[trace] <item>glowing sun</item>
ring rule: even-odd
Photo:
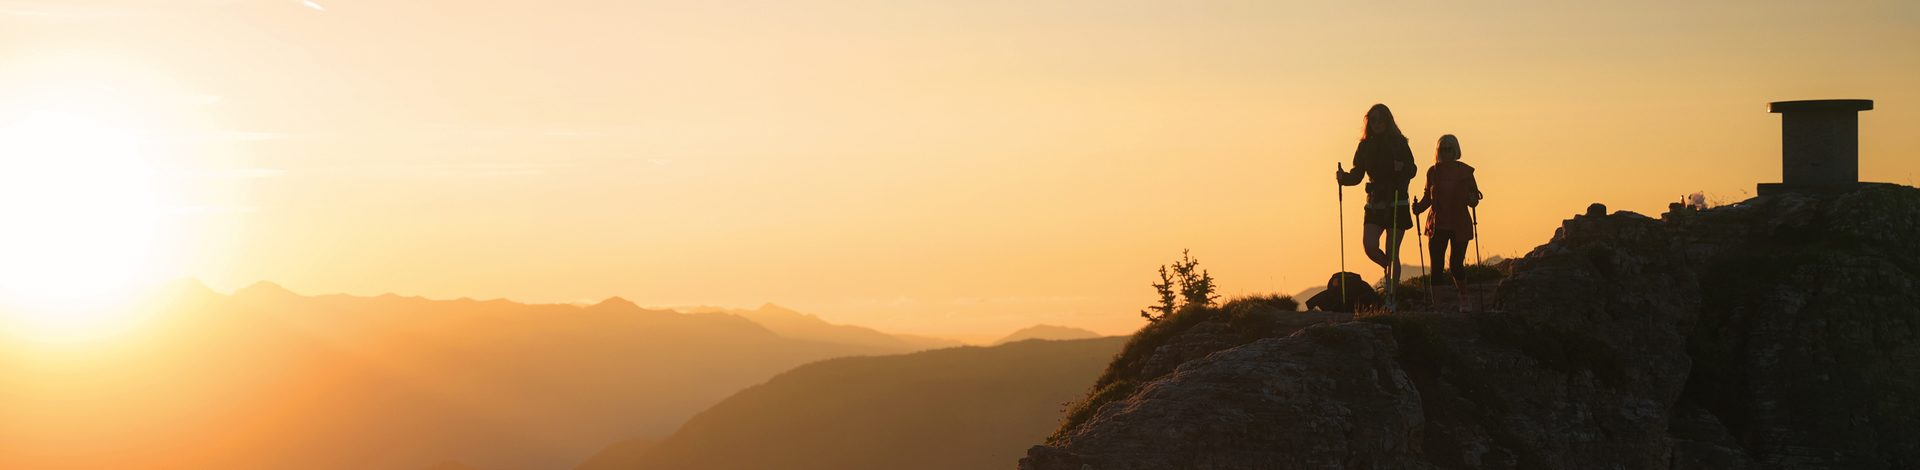
[[[128,291],[153,273],[160,210],[157,173],[144,151],[147,141],[115,112],[113,104],[43,97],[36,103],[7,102],[7,112],[0,115],[0,315],[0,326],[36,337],[86,336],[117,327],[126,314]]]

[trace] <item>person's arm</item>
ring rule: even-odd
[[[1477,180],[1472,171],[1466,172],[1466,182],[1468,186],[1468,207],[1477,207],[1478,202],[1482,199],[1483,195],[1480,191],[1477,185]]]
[[[1412,210],[1416,214],[1424,213],[1432,204],[1434,177],[1433,169],[1431,168],[1427,171],[1428,177],[1424,184],[1423,195],[1418,199],[1413,202]]]
[[[1360,184],[1364,178],[1366,170],[1363,160],[1366,148],[1364,142],[1357,147],[1351,165],[1352,169],[1348,171],[1336,173],[1336,178],[1338,183],[1343,186],[1352,186]]]

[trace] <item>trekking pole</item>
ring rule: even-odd
[[[1339,222],[1339,248],[1340,269],[1338,275],[1341,291],[1340,303],[1344,304],[1348,301],[1346,285],[1344,257],[1345,253],[1344,248],[1344,185],[1341,185],[1339,179],[1336,179],[1337,201],[1336,211]],[[1338,172],[1344,173],[1344,166],[1336,161],[1336,167]]]
[[[1472,233],[1476,257],[1476,263],[1484,267],[1484,260],[1481,256],[1480,245],[1480,236],[1477,231],[1478,221],[1477,212],[1477,208],[1470,206],[1470,213],[1472,216]]]
[[[1390,222],[1387,234],[1388,262],[1385,284],[1386,304],[1388,313],[1395,313],[1398,307],[1396,293],[1396,286],[1399,282],[1397,271],[1400,263],[1399,252],[1400,245],[1397,241],[1404,236],[1398,232],[1397,220],[1398,216],[1398,200],[1401,194],[1397,191],[1387,205]]]
[[[1416,248],[1422,275],[1427,278],[1426,292],[1430,310],[1435,303],[1433,296],[1433,287],[1435,279],[1425,263],[1427,255],[1425,251],[1426,245],[1423,239],[1424,223],[1416,214],[1414,218],[1416,235]],[[1434,210],[1430,206],[1427,210]]]
[[[1478,224],[1477,207],[1473,206],[1469,206],[1470,213],[1472,221],[1471,230],[1476,258],[1476,263],[1486,269],[1484,260],[1481,256],[1480,245],[1480,237],[1477,230]],[[1484,297],[1477,291],[1475,293],[1477,308],[1482,309],[1486,308]]]

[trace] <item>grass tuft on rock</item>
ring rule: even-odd
[[[1273,330],[1274,322],[1280,315],[1297,314],[1300,305],[1290,295],[1264,294],[1234,298],[1219,306],[1188,306],[1149,324],[1136,332],[1096,381],[1087,397],[1069,406],[1062,427],[1047,439],[1049,443],[1057,442],[1068,431],[1089,419],[1104,405],[1132,394],[1139,385],[1158,377],[1141,377],[1141,371],[1156,350],[1181,333],[1201,323],[1213,321],[1225,322],[1230,330],[1236,333],[1236,345],[1248,343],[1267,336]]]

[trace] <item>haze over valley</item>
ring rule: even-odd
[[[36,344],[16,337],[0,344],[0,415],[0,467],[47,469],[135,468],[418,469],[449,461],[484,469],[568,469],[612,444],[633,439],[668,437],[690,418],[728,396],[803,364],[835,357],[893,354],[960,345],[957,341],[887,334],[857,326],[835,325],[777,306],[695,313],[648,309],[616,297],[589,305],[525,304],[504,300],[435,300],[395,296],[300,295],[266,282],[221,295],[190,281],[169,286],[140,317],[144,323],[107,346]],[[1082,376],[1065,392],[1054,392],[1063,401],[1081,389]],[[1095,368],[1109,351],[1083,361],[1082,368]]]

